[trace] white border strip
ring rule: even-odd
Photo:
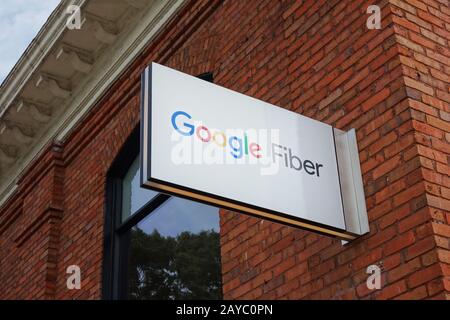
[[[360,164],[358,148],[357,144],[356,131],[355,129],[351,129],[351,130],[347,132],[348,149],[350,156],[351,166],[352,180],[354,188],[358,219],[359,219],[360,234],[364,234],[370,232],[369,225],[366,205],[365,198],[364,189]]]
[[[355,128],[347,132],[334,128],[336,148],[338,158],[340,181],[344,207],[344,213],[346,225],[346,230],[357,234],[362,235],[369,232],[369,227],[361,172],[359,158]]]

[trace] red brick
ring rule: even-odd
[[[376,193],[375,196],[376,203],[380,203],[396,194],[402,190],[406,187],[406,181],[404,180],[398,180],[393,183],[388,185],[383,189]]]
[[[429,266],[437,262],[438,262],[437,255],[435,251],[433,250],[431,250],[420,256],[421,261],[423,266]]]
[[[363,174],[364,174],[370,171],[374,168],[381,164],[384,160],[384,158],[382,155],[378,155],[375,157],[373,157],[369,159],[365,162],[361,164],[361,170]],[[361,142],[360,145],[362,144]]]
[[[433,126],[446,132],[450,132],[450,122],[434,117],[427,115],[426,120],[427,118],[427,123]]]
[[[378,247],[378,248],[371,250],[367,253],[355,259],[352,265],[353,266],[353,270],[357,271],[363,268],[365,269],[370,265],[375,263],[381,260],[382,254],[382,249]]]
[[[428,67],[414,59],[401,55],[399,57],[401,63],[407,66],[425,74],[428,73]]]
[[[307,270],[307,262],[304,262],[300,264],[297,264],[292,268],[284,273],[285,275],[286,281],[296,278],[301,275],[305,273]]]
[[[445,154],[436,150],[427,147],[422,145],[417,145],[418,154],[424,156],[432,160],[435,160],[442,163],[447,163],[447,158]]]
[[[385,148],[384,152],[385,154],[386,159],[388,159],[395,155],[399,153],[410,146],[414,143],[414,137],[412,134],[408,134],[403,136],[397,141]]]
[[[427,10],[427,6],[426,4],[419,0],[404,0],[409,4],[410,4],[415,7],[425,11]]]
[[[442,21],[438,18],[437,17],[432,15],[427,12],[420,10],[418,10],[418,17],[439,27],[443,27],[443,21]]]
[[[368,209],[368,214],[369,218],[374,219],[376,219],[384,215],[388,212],[389,212],[392,207],[392,201],[386,201],[374,207]]]
[[[410,13],[415,14],[416,14],[417,11],[416,8],[415,8],[406,2],[401,0],[391,0],[390,2],[395,6],[396,6]]]
[[[410,35],[410,40],[418,44],[426,47],[429,48],[435,49],[435,45],[436,46],[434,42],[418,34],[411,32]]]
[[[423,92],[429,95],[433,95],[434,93],[434,92],[433,88],[421,82],[415,80],[408,77],[404,77],[405,83],[408,86]]]
[[[431,237],[427,237],[417,242],[413,245],[408,248],[407,248],[405,257],[408,260],[412,259],[427,252],[435,247],[435,240]]]
[[[352,270],[350,266],[348,265],[344,265],[340,267],[336,269],[335,269],[324,275],[324,285],[328,285],[349,276],[351,274]]]
[[[409,13],[405,13],[405,17],[407,20],[412,22],[419,26],[427,29],[431,29],[432,28],[431,24],[422,19],[421,19],[415,15]]]
[[[395,226],[393,226],[389,228],[381,231],[382,230],[379,231],[368,239],[368,249],[372,249],[390,240],[396,236],[396,230]]]
[[[399,35],[398,34],[397,39],[398,43],[416,52],[424,53],[425,52],[423,47],[420,45],[414,42],[410,41],[410,40]]]
[[[405,280],[402,280],[395,283],[385,287],[383,287],[379,294],[375,297],[378,299],[382,300],[394,298],[394,297],[399,295],[407,291],[407,286]]]
[[[439,139],[441,139],[443,134],[442,131],[429,125],[425,123],[413,120],[412,121],[413,127],[418,131],[419,131],[427,135],[433,136]]]
[[[383,249],[385,254],[388,255],[403,249],[409,246],[415,242],[415,238],[414,233],[411,231],[397,237],[391,241],[385,244]]]
[[[417,271],[415,273],[408,277],[408,287],[413,288],[432,280],[433,279],[442,275],[442,272],[440,267],[438,263],[428,267]]]
[[[436,149],[445,153],[450,153],[450,143],[446,142],[443,142],[437,139],[432,139],[432,147]]]
[[[424,103],[442,110],[446,110],[448,108],[448,104],[443,101],[431,96],[426,95],[422,95],[422,100]]]
[[[438,249],[437,251],[439,260],[444,263],[449,264],[450,264],[450,250],[445,249]]]
[[[402,26],[408,29],[417,33],[420,33],[420,28],[415,24],[407,20],[407,19],[395,16],[392,16],[392,19],[394,23]]]
[[[407,201],[409,201],[414,198],[419,196],[420,195],[424,194],[425,189],[423,183],[420,182],[412,187],[410,187],[404,191],[394,196],[394,207],[395,207],[404,203]]]
[[[374,179],[377,179],[382,176],[396,168],[400,165],[401,160],[401,156],[397,155],[382,164],[372,171],[372,175]]]
[[[365,79],[369,74],[370,72],[368,67],[367,67],[362,70],[358,72],[354,75],[348,79],[349,81],[345,83],[344,87],[342,88],[346,91],[358,84],[361,80]]]
[[[379,221],[379,226],[382,230],[383,229],[393,224],[407,216],[411,213],[411,209],[409,204],[406,204],[398,208],[383,216]]]
[[[388,281],[392,283],[407,276],[408,275],[422,268],[421,263],[419,258],[416,259],[412,260],[407,263],[402,264],[398,267],[389,271],[387,277]]]
[[[383,89],[366,101],[361,105],[363,113],[364,112],[368,110],[374,106],[382,102],[389,96],[390,92],[389,88],[385,88]]]
[[[415,213],[413,213],[408,217],[400,221],[398,225],[398,229],[400,233],[402,233],[423,223],[430,220],[430,216],[428,212],[428,208],[424,209],[426,210],[422,210]]]
[[[450,238],[450,225],[439,223],[432,223],[432,226],[435,233],[442,236],[449,238]]]
[[[436,168],[437,172],[444,174],[448,176],[450,176],[450,166],[447,164],[436,163]]]
[[[422,287],[418,287],[395,298],[397,300],[418,300],[426,298],[428,295],[426,286],[420,286]]]
[[[400,253],[399,253],[392,255],[384,259],[382,262],[383,271],[388,271],[398,266],[402,263],[402,258]]]

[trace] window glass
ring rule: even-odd
[[[154,191],[146,189],[140,187],[140,170],[139,157],[137,157],[131,166],[124,178],[122,184],[122,221],[125,221],[127,218],[135,213],[150,200],[155,197],[158,193]]]
[[[130,246],[128,266],[128,298],[133,299],[222,299],[221,267],[220,260],[219,214],[217,208],[178,198],[172,197],[130,230]]]

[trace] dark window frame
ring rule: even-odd
[[[150,200],[141,208],[123,222],[121,221],[122,205],[122,183],[125,176],[135,159],[139,156],[140,140],[140,125],[137,125],[116,157],[107,173],[104,225],[104,246],[102,272],[102,298],[108,300],[127,299],[127,270],[128,252],[131,228],[136,225],[164,203],[172,197],[165,194],[159,194]],[[196,77],[213,83],[213,73],[207,72]]]

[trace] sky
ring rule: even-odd
[[[219,233],[219,216],[217,208],[196,202],[174,197],[167,201],[141,222],[138,227],[143,230],[146,234],[150,234],[156,229],[163,236],[170,236],[174,237],[184,231],[189,231],[193,233],[197,233],[204,230],[209,231],[213,229]],[[122,208],[123,218],[123,222],[130,214],[134,214],[158,193],[154,191],[141,188],[140,184],[139,157],[137,157],[130,168],[124,179]]]
[[[5,78],[19,59],[28,46],[39,31],[47,19],[61,0],[0,0],[0,84]]]

